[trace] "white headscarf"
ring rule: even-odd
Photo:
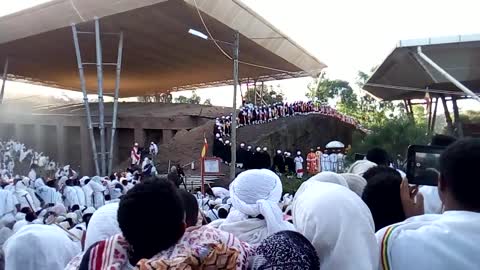
[[[357,161],[351,165],[347,172],[347,173],[351,173],[356,174],[361,176],[369,169],[373,167],[376,167],[377,165],[376,163],[366,160],[359,160]]]
[[[270,170],[263,169],[261,170],[249,170],[242,173],[230,184],[230,195],[232,207],[228,216],[224,222],[219,227],[220,229],[231,233],[238,237],[239,239],[251,244],[259,243],[267,237],[279,231],[286,230],[294,230],[293,225],[283,220],[283,215],[278,205],[280,199],[282,194],[282,184],[278,176]],[[264,216],[264,220],[254,218],[260,215]]]
[[[325,182],[337,184],[348,188],[348,184],[346,180],[340,175],[336,173],[327,171],[325,172],[321,172],[310,178],[309,181]]]
[[[97,209],[104,205],[105,203],[104,191],[106,190],[105,186],[102,185],[101,179],[99,176],[95,176],[89,181],[87,185],[92,189],[93,201],[93,206]]]
[[[119,205],[118,203],[112,203],[104,206],[95,211],[91,218],[87,229],[85,243],[85,251],[92,245],[99,241],[106,239],[116,234],[121,233],[117,219],[117,213]]]
[[[4,228],[0,228],[0,249],[1,249],[3,245],[8,239],[9,238],[13,235],[13,231],[10,228],[6,227],[2,227]]]
[[[55,226],[43,225],[33,225],[25,226],[7,240],[3,246],[5,254],[5,269],[38,270],[63,270],[70,260],[81,251],[81,246],[79,242],[73,242],[62,230]]]
[[[377,269],[379,257],[373,218],[368,208],[358,196],[347,188],[337,184],[327,183],[308,180],[301,185],[294,199],[292,213],[296,229],[311,241],[316,250],[320,260],[320,270],[366,270]]]
[[[346,180],[346,181],[350,190],[351,190],[361,197],[362,197],[363,191],[366,185],[367,185],[367,181],[361,176],[356,174],[348,173],[344,173],[340,175]]]

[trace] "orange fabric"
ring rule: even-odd
[[[318,163],[317,160],[317,156],[314,152],[310,152],[307,156],[307,172],[310,174],[316,174],[318,171],[318,166],[317,168]]]

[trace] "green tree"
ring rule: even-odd
[[[308,91],[306,96],[313,101],[323,103],[336,101],[336,109],[340,112],[355,118],[363,125],[367,127],[378,125],[392,118],[396,115],[403,115],[405,111],[402,104],[398,104],[388,101],[379,101],[366,93],[362,91],[356,93],[347,81],[339,80],[332,80],[326,77],[326,73],[322,73],[317,79],[308,86]],[[356,85],[361,88],[366,82],[370,75],[359,70]]]
[[[261,85],[257,85],[257,92],[262,93],[262,97],[266,104],[272,104],[278,102],[283,102],[284,98],[284,94],[280,88],[281,87],[277,85],[275,89],[272,85],[263,85],[263,91],[259,91],[262,87]],[[255,101],[255,88],[251,87],[249,87],[245,95],[245,99],[247,103],[254,103]],[[260,98],[257,98],[257,102],[259,102]]]
[[[407,117],[403,116],[389,119],[380,124],[370,127],[370,131],[367,135],[356,132],[354,133],[352,145],[352,150],[349,152],[351,159],[355,153],[365,153],[370,149],[374,147],[382,147],[390,154],[392,159],[397,160],[395,159],[405,160],[408,146],[412,144],[427,144],[430,140],[426,133],[426,123],[415,123]]]

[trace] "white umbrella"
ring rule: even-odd
[[[326,147],[327,149],[332,148],[344,148],[345,146],[344,144],[338,141],[332,141],[330,142],[326,145]]]

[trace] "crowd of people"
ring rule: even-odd
[[[357,161],[343,174],[325,171],[314,174],[299,187],[295,194],[284,194],[280,177],[270,170],[253,168],[240,173],[227,188],[207,186],[205,195],[199,192],[192,194],[178,187],[166,178],[156,176],[137,179],[129,172],[115,174],[110,177],[81,177],[72,170],[59,173],[52,179],[37,178],[33,181],[27,176],[2,179],[0,193],[0,269],[44,270],[103,269],[318,269],[326,270],[347,269],[415,270],[420,269],[480,269],[480,262],[478,258],[480,235],[480,198],[477,193],[480,183],[475,174],[476,166],[480,161],[480,139],[464,139],[458,140],[435,137],[431,145],[449,145],[441,155],[438,186],[410,186],[403,172],[389,167],[390,160],[387,152],[380,148],[371,149],[364,160]]]
[[[281,175],[292,176],[302,179],[304,174],[313,175],[322,171],[343,172],[345,168],[345,148],[325,148],[322,152],[321,147],[317,147],[315,151],[312,147],[306,156],[298,149],[293,156],[291,151],[276,150],[275,154],[272,156],[267,147],[254,147],[241,142],[236,152],[236,166],[244,170],[253,169],[269,169]],[[213,156],[219,158],[227,164],[231,164],[231,144],[228,140],[224,142],[218,133],[214,143],[213,150]]]
[[[287,103],[280,102],[268,105],[258,106],[251,104],[247,104],[244,102],[237,115],[234,118],[233,114],[222,116],[216,119],[213,129],[213,136],[217,137],[219,134],[223,141],[226,137],[230,137],[232,120],[236,119],[237,128],[239,128],[250,125],[255,125],[268,123],[281,118],[312,114],[318,114],[330,116],[338,119],[343,122],[353,125],[358,129],[368,132],[356,119],[341,113],[327,104],[322,104],[309,101],[310,102],[297,101],[299,102]]]

